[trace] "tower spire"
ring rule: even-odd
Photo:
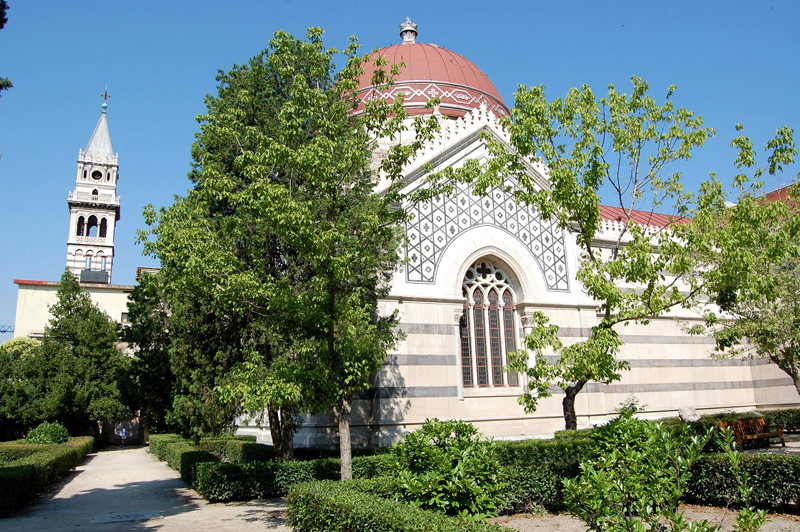
[[[106,115],[107,100],[110,96],[106,88],[103,95],[102,113],[93,132],[85,151],[79,151],[77,177],[74,191],[69,193],[68,204],[70,211],[70,223],[67,244],[67,265],[80,281],[110,284],[114,253],[114,240],[115,226],[120,217],[120,198],[116,194],[118,178],[118,156],[113,152]]]

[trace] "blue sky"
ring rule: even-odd
[[[486,72],[510,107],[516,85],[546,85],[549,97],[563,96],[570,87],[588,83],[599,95],[611,82],[627,92],[632,74],[649,81],[653,94],[661,98],[670,84],[677,84],[676,103],[701,115],[718,132],[685,169],[687,187],[692,188],[714,170],[724,179],[732,175],[733,152],[728,146],[738,122],[761,147],[781,124],[800,129],[800,36],[800,1],[707,1],[431,2],[233,1],[117,1],[9,0],[9,22],[0,33],[0,74],[15,83],[0,99],[0,222],[3,228],[0,250],[0,325],[13,325],[16,305],[16,279],[58,280],[65,266],[68,220],[67,193],[74,188],[78,150],[84,148],[100,115],[101,94],[108,83],[109,94],[108,122],[114,149],[120,156],[122,215],[117,227],[113,283],[133,284],[136,267],[156,264],[135,243],[135,231],[144,227],[141,213],[145,204],[169,205],[174,195],[187,191],[190,148],[205,94],[215,90],[215,72],[243,62],[264,48],[275,31],[281,29],[300,36],[309,25],[326,29],[326,45],[343,47],[354,33],[367,50],[399,42],[398,26],[407,16],[419,24],[419,41],[435,43],[460,53]],[[798,170],[796,165],[783,179],[788,183]]]

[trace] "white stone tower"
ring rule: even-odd
[[[116,195],[118,177],[118,155],[113,153],[106,116],[107,100],[109,96],[107,90],[103,95],[102,113],[85,150],[79,152],[75,190],[69,193],[68,204],[70,211],[69,233],[67,244],[67,267],[82,282],[110,284],[114,253],[114,243],[115,225],[120,218],[120,197]]]

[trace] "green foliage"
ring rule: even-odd
[[[766,410],[762,412],[766,424],[780,424],[785,432],[800,432],[800,408],[793,408],[791,409],[784,409]]]
[[[702,185],[697,201],[698,212],[681,236],[700,259],[699,273],[704,283],[704,289],[716,307],[705,306],[704,325],[693,327],[690,332],[712,335],[716,341],[716,355],[720,357],[767,357],[792,378],[796,389],[800,392],[800,328],[796,325],[800,306],[800,191],[795,178],[783,197],[770,200],[762,196],[767,175],[778,176],[786,165],[792,164],[797,154],[791,129],[785,126],[778,129],[764,149],[768,154],[766,167],[757,167],[756,152],[750,139],[742,134],[730,143],[738,152],[736,163],[738,172],[728,190],[714,175]],[[725,202],[730,197],[736,197],[736,204],[731,206]]]
[[[294,486],[289,494],[289,504],[287,510],[287,516],[291,527],[298,532],[323,530],[332,531],[367,530],[379,530],[387,532],[414,531],[462,532],[479,531],[502,531],[501,527],[463,517],[459,518],[449,517],[437,512],[423,510],[406,503],[393,501],[354,489],[352,483],[315,482]]]
[[[216,462],[220,461],[216,457],[207,451],[200,449],[192,443],[178,441],[167,444],[165,454],[166,461],[169,466],[179,472],[182,479],[194,487],[198,464],[211,461]]]
[[[86,455],[92,451],[94,442],[92,437],[71,438],[66,444],[37,445],[29,445],[12,442],[0,444],[0,455],[7,459],[0,461],[0,516],[10,516],[20,507],[33,499],[38,492],[55,482],[70,470],[77,466]]]
[[[153,454],[161,461],[166,460],[167,446],[169,444],[180,441],[185,441],[180,434],[153,434],[149,436],[149,452]]]
[[[144,273],[129,296],[128,303],[128,313],[129,323],[120,328],[120,338],[134,350],[134,355],[129,366],[123,370],[122,390],[124,400],[131,411],[138,411],[146,429],[151,433],[161,433],[176,429],[166,421],[166,415],[172,404],[172,397],[175,378],[172,370],[169,350],[172,338],[169,332],[169,313],[159,283],[159,276]]]
[[[562,479],[576,477],[579,473],[579,464],[589,454],[590,442],[586,437],[573,439],[551,441],[529,440],[518,442],[497,442],[497,456],[503,467],[502,477],[507,486],[504,492],[505,499],[500,509],[502,513],[514,513],[536,511],[542,508],[552,511],[562,511],[565,507]]]
[[[690,159],[693,151],[713,135],[713,130],[703,127],[702,119],[672,101],[674,87],[669,87],[663,104],[651,97],[647,82],[633,76],[631,94],[624,94],[610,84],[607,95],[598,99],[587,85],[569,90],[565,97],[548,100],[543,86],[517,89],[510,119],[503,121],[511,136],[511,148],[495,139],[487,139],[493,157],[484,165],[472,159],[460,169],[448,169],[431,177],[431,186],[417,196],[424,200],[452,188],[452,181],[473,182],[476,194],[485,194],[495,186],[513,195],[517,203],[535,208],[544,218],[554,220],[561,229],[574,233],[581,257],[577,277],[587,294],[597,303],[600,317],[587,339],[564,346],[557,336],[558,328],[542,313],[534,314],[534,328],[525,340],[526,349],[509,356],[509,368],[529,376],[530,392],[519,397],[528,412],[535,410],[539,400],[550,396],[551,385],[565,390],[564,407],[565,429],[577,429],[574,398],[589,381],[608,383],[619,380],[628,363],[616,359],[622,344],[615,324],[639,323],[644,325],[673,308],[690,306],[699,292],[693,255],[674,238],[674,231],[688,214],[688,195],[684,193],[679,172],[670,170],[670,164]],[[599,205],[600,198],[616,209],[618,232],[604,233]],[[530,176],[530,161],[546,166],[549,186],[543,186]],[[650,224],[646,213],[659,212],[673,217],[668,224]],[[519,185],[519,191],[510,185],[512,181]]]
[[[236,439],[231,439],[226,442],[224,453],[224,459],[232,463],[244,463],[270,461],[275,459],[273,446],[258,444],[251,441],[244,441]]]
[[[492,440],[483,440],[474,426],[461,420],[441,421],[437,419],[428,419],[422,427],[407,435],[404,440],[393,445],[394,471],[402,483],[404,497],[421,507],[438,510],[448,514],[493,515],[502,501],[505,486],[500,474],[501,469]]]
[[[213,502],[284,496],[293,485],[314,480],[337,480],[340,475],[340,464],[338,459],[330,458],[322,458],[313,460],[280,462],[270,461],[242,463],[205,462],[198,465],[194,486],[199,493]],[[368,457],[354,457],[353,462],[353,473],[355,478],[366,479],[379,476],[386,473],[392,462],[390,454]]]
[[[626,411],[606,425],[595,429],[592,435],[592,451],[590,459],[581,463],[580,477],[563,480],[566,502],[570,511],[579,517],[593,530],[683,530],[687,527],[678,508],[684,489],[691,475],[691,466],[698,457],[711,433],[702,437],[690,436],[688,430],[673,431],[651,422],[635,418],[632,411]]]
[[[43,422],[27,434],[24,441],[29,444],[60,444],[69,441],[69,434],[66,428],[62,425],[58,423]]]
[[[57,293],[58,301],[49,309],[52,317],[46,328],[40,351],[42,368],[41,374],[47,393],[39,399],[42,405],[40,410],[45,419],[57,420],[73,430],[90,425],[98,436],[101,422],[118,421],[129,417],[130,413],[122,402],[118,379],[128,360],[117,348],[117,333],[116,324],[93,304],[88,294],[81,289],[76,279],[69,271],[65,270]]]
[[[47,393],[46,382],[42,375],[43,371],[42,364],[46,362],[40,354],[41,343],[37,340],[26,338],[14,338],[0,345],[0,428],[6,427],[9,432],[23,433],[25,428],[32,426],[45,418],[42,399]]]
[[[800,457],[796,455],[785,455],[761,453],[740,455],[739,459],[741,470],[747,474],[749,487],[753,489],[750,498],[750,503],[762,508],[785,509],[800,501]],[[736,501],[738,497],[738,487],[730,462],[724,453],[702,455],[693,465],[693,473],[686,491],[688,499],[699,504],[718,505],[727,505],[729,501]]]

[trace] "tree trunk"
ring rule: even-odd
[[[280,410],[281,420],[281,461],[290,461],[294,459],[293,446],[293,442],[295,427],[292,417],[292,409],[283,408]]]
[[[275,457],[279,462],[282,458],[282,444],[280,416],[278,409],[270,408],[268,411],[268,419]]]
[[[563,412],[566,430],[577,430],[577,418],[575,410],[575,398],[587,382],[585,381],[578,381],[566,387],[565,396],[562,401]]]
[[[339,408],[334,409],[334,415],[338,423],[340,453],[341,473],[341,481],[352,480],[352,455],[350,433],[350,424],[351,408],[349,402],[343,399]]]

